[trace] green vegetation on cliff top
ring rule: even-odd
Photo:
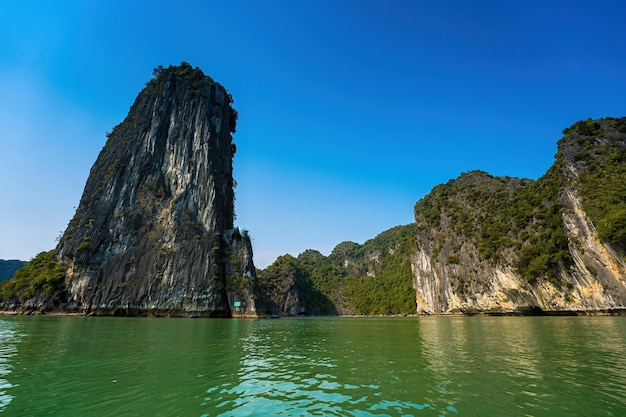
[[[594,224],[601,240],[612,245],[623,254],[626,247],[626,118],[604,118],[606,119],[580,121],[564,131],[566,135],[572,137],[567,150],[572,153],[578,169],[582,172],[578,179],[580,193],[584,209]]]
[[[413,288],[410,261],[410,256],[415,246],[415,225],[411,224],[404,226],[397,226],[382,233],[361,245],[353,245],[349,252],[342,252],[336,249],[328,257],[336,267],[344,266],[345,274],[343,282],[343,294],[350,310],[357,314],[372,315],[385,314],[413,314],[416,310],[415,292]]]
[[[260,300],[264,306],[266,310],[275,315],[281,314],[279,310],[275,311],[288,295],[290,290],[294,290],[293,295],[301,298],[302,305],[306,306],[305,314],[323,315],[336,314],[333,304],[317,288],[312,281],[312,270],[311,265],[303,262],[289,255],[282,255],[274,263],[259,273],[258,282],[261,288],[263,288],[266,299]],[[296,299],[292,299],[293,304],[298,304]]]
[[[563,214],[567,209],[562,202],[563,191],[569,186],[577,189],[582,199],[583,207],[598,230],[600,239],[623,250],[626,243],[626,152],[626,119],[607,119],[580,121],[564,131],[564,136],[560,141],[555,163],[543,176],[536,181],[506,177],[495,177],[480,171],[471,172],[436,187],[415,205],[415,214],[419,232],[424,236],[436,234],[450,237],[451,232],[461,240],[473,243],[482,257],[493,264],[513,265],[525,279],[532,283],[539,279],[547,279],[558,284],[560,271],[566,270],[573,262],[563,221]],[[567,165],[574,162],[581,175],[576,179],[569,179]],[[454,261],[457,254],[451,254]]]
[[[437,186],[414,206],[416,224],[392,228],[362,245],[344,241],[327,257],[314,250],[306,251],[296,259],[315,288],[330,299],[340,312],[360,314],[397,314],[415,312],[415,293],[412,287],[411,254],[419,245],[426,245],[433,261],[456,265],[460,260],[460,249],[465,244],[474,245],[482,261],[491,264],[512,267],[531,284],[543,279],[561,285],[560,274],[568,271],[573,262],[569,247],[578,243],[568,236],[562,219],[569,208],[564,205],[563,198],[565,190],[574,189],[580,195],[583,207],[603,242],[609,244],[623,256],[626,242],[626,117],[580,121],[563,131],[564,137],[559,141],[555,164],[538,180],[493,176],[481,171],[466,172],[458,178]],[[462,292],[471,285],[465,282],[456,289]],[[578,174],[573,179],[570,167],[573,163]],[[452,248],[444,256],[443,247]],[[472,278],[481,281],[482,277],[476,276]]]
[[[410,263],[410,255],[414,247],[415,225],[395,227],[360,245],[353,242],[341,242],[328,257],[315,250],[307,250],[295,258],[289,255],[281,256],[271,265],[259,274],[262,285],[272,288],[285,284],[289,286],[292,280],[310,285],[311,292],[305,294],[305,302],[310,303],[309,311],[319,314],[347,314],[370,315],[413,314],[416,310],[415,293],[412,286],[412,277]]]
[[[55,256],[54,250],[46,252],[40,253],[23,267],[17,270],[11,280],[0,283],[0,300],[8,300],[16,298],[23,302],[35,296],[40,289],[46,295],[50,295],[55,291],[64,288],[65,268],[58,262]]]
[[[572,262],[568,249],[568,242],[562,220],[563,208],[559,202],[562,183],[561,168],[557,162],[543,177],[536,181],[505,177],[494,177],[486,173],[478,171],[467,173],[456,179],[436,187],[415,205],[415,215],[419,233],[427,239],[434,234],[441,234],[441,239],[455,234],[459,242],[469,242],[476,246],[482,258],[495,265],[500,263],[513,264],[524,278],[532,282],[539,278],[557,280],[559,268],[568,265]],[[436,258],[438,254],[436,247],[432,255]],[[449,255],[455,257],[457,252]]]

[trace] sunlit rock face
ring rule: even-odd
[[[564,136],[559,142],[555,163],[542,178],[535,181],[506,177],[495,177],[480,171],[466,173],[446,184],[438,186],[414,207],[417,228],[416,245],[411,261],[418,313],[426,314],[525,313],[621,313],[626,307],[626,268],[624,262],[626,235],[626,194],[622,185],[626,174],[626,118],[580,121],[564,131]]]
[[[181,315],[223,317],[257,315],[253,292],[255,274],[250,237],[234,227],[234,188],[232,161],[236,149],[232,139],[237,117],[228,91],[199,70],[184,63],[179,66],[155,70],[155,76],[138,96],[124,121],[114,128],[91,170],[78,209],[57,246],[57,255],[68,267],[65,310],[96,314],[135,315]]]

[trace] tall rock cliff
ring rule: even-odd
[[[257,314],[253,293],[255,271],[249,237],[234,227],[234,201],[232,161],[236,148],[232,141],[237,115],[228,92],[200,70],[184,63],[179,66],[155,69],[155,76],[138,96],[124,121],[114,128],[91,170],[78,208],[57,246],[56,256],[68,267],[65,298],[62,303],[64,310],[95,314],[139,315],[192,315],[218,317]]]
[[[411,259],[418,313],[600,312],[622,310],[626,305],[626,269],[624,263],[624,251],[626,240],[626,119],[608,119],[580,121],[564,131],[565,135],[559,142],[555,163],[545,175],[536,181],[491,176],[483,172],[471,172],[435,188],[415,206],[417,233],[416,247]]]
[[[353,242],[342,242],[328,257],[311,250],[289,260],[290,269],[284,267],[285,259],[281,258],[260,275],[270,276],[276,288],[293,281],[292,276],[298,276],[327,298],[321,311],[331,314],[516,314],[623,313],[626,306],[626,130],[626,118],[579,121],[564,131],[553,166],[538,180],[493,176],[481,171],[468,172],[458,178],[437,186],[414,206],[415,223],[390,229],[361,245]]]

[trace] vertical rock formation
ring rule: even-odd
[[[624,255],[626,246],[626,119],[607,119],[581,121],[564,130],[565,136],[559,141],[556,161],[544,176],[536,181],[491,176],[483,172],[471,172],[435,188],[415,206],[417,244],[411,260],[418,313],[485,313],[590,312],[623,311],[626,307],[626,268]]]
[[[228,92],[200,70],[184,63],[177,67],[155,70],[156,75],[138,96],[124,121],[114,128],[91,170],[78,208],[56,249],[57,256],[68,266],[66,310],[95,314],[140,315],[192,315],[218,317],[231,317],[235,305],[237,315],[257,315],[253,294],[255,272],[249,236],[234,228],[234,201],[232,161],[236,148],[232,141],[237,115]]]

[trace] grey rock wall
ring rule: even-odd
[[[57,255],[68,266],[66,310],[90,314],[145,315],[191,315],[229,318],[233,313],[234,294],[230,282],[237,278],[238,292],[245,300],[245,315],[255,315],[255,303],[251,296],[252,290],[239,278],[255,274],[249,237],[234,233],[234,201],[232,161],[236,148],[232,141],[237,115],[228,92],[201,71],[184,64],[162,70],[138,96],[124,121],[113,130],[90,172],[78,209],[57,247]]]

